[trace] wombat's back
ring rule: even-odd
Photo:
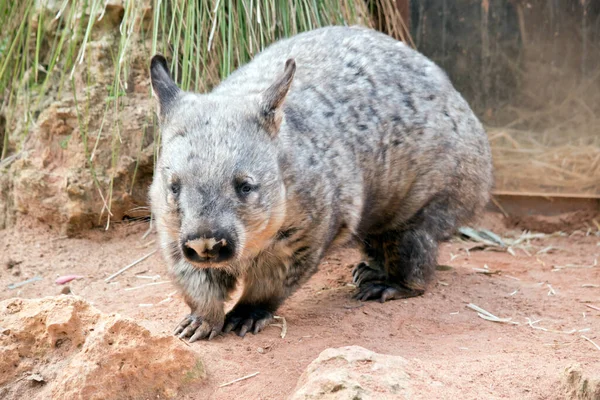
[[[251,62],[239,69],[212,92],[219,95],[241,97],[256,94],[266,89],[282,71],[287,58],[296,59],[297,71],[284,106],[285,118],[280,134],[283,150],[293,154],[296,171],[302,171],[304,181],[297,184],[313,185],[325,172],[328,176],[327,185],[333,185],[341,199],[362,198],[361,230],[368,230],[375,226],[403,223],[435,195],[444,192],[452,200],[460,203],[456,208],[456,222],[466,221],[487,202],[492,179],[490,149],[485,131],[463,98],[453,87],[445,73],[425,56],[390,37],[372,30],[358,27],[327,27],[308,32],[275,43],[256,56]]]

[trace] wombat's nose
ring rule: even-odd
[[[228,235],[217,232],[213,234],[212,231],[210,234],[192,235],[185,238],[182,244],[182,251],[187,260],[194,262],[220,262],[225,261],[233,256],[234,252],[233,244]]]

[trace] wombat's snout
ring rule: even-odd
[[[224,232],[220,231],[208,231],[193,235],[189,235],[183,239],[181,245],[182,253],[188,261],[195,262],[221,262],[226,261],[233,257],[235,253],[235,247],[231,236]]]

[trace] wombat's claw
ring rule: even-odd
[[[385,274],[381,271],[377,269],[370,267],[366,262],[361,262],[357,264],[352,273],[353,277],[353,283],[358,286],[371,281],[381,281],[385,279]]]
[[[400,287],[391,286],[382,282],[370,282],[359,286],[358,291],[353,297],[355,299],[361,301],[374,300],[378,300],[382,303],[389,300],[413,297],[423,294],[423,291]]]
[[[189,343],[202,339],[206,339],[210,340],[220,333],[221,327],[212,325],[210,324],[201,317],[192,315],[187,315],[179,324],[173,333],[182,339],[189,337]]]
[[[246,305],[238,305],[226,315],[224,333],[228,333],[232,331],[237,331],[239,337],[244,337],[249,330],[254,334],[256,334],[263,330],[273,318],[273,314],[270,312],[256,306]]]

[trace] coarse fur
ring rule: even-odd
[[[445,73],[425,56],[386,35],[361,27],[326,27],[274,43],[206,95],[180,91],[170,77],[163,57],[153,57],[151,71],[153,88],[158,101],[163,144],[150,195],[162,247],[175,282],[180,286],[191,311],[175,331],[192,341],[236,329],[242,337],[247,331],[258,332],[264,328],[280,304],[315,272],[325,252],[337,245],[357,243],[366,258],[354,271],[358,300],[385,300],[421,295],[434,273],[438,244],[450,237],[458,226],[470,222],[488,201],[492,178],[491,156],[486,132],[461,95],[455,90]],[[229,253],[183,253],[189,243],[208,240],[228,246]],[[242,297],[226,317],[222,307],[239,280],[245,282]]]

